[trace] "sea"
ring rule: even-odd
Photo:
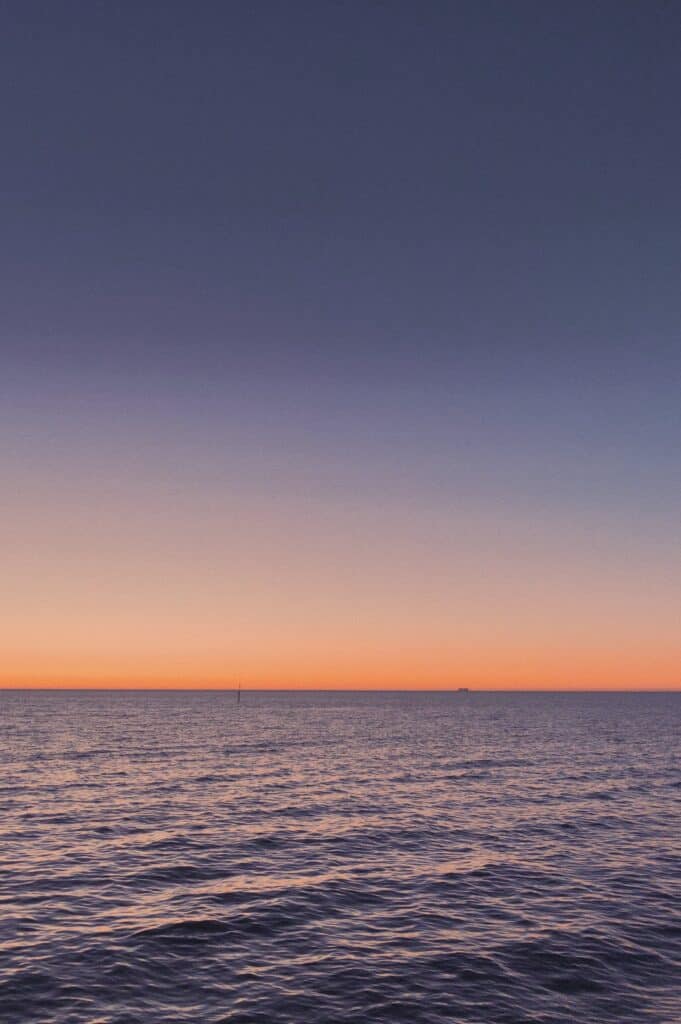
[[[0,1019],[3,1024],[455,1024],[679,1024],[681,1020],[681,693],[301,692],[245,691],[240,696],[228,691],[7,691],[0,693]]]

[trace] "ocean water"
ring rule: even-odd
[[[4,1024],[218,1024],[381,1022],[501,1024],[678,1024],[681,1020],[681,775],[681,694],[374,694],[245,692],[238,707],[233,693],[0,692],[0,1021]]]

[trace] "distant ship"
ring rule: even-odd
[[[457,690],[457,692],[470,692],[470,691],[469,687],[459,687]]]

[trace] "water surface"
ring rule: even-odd
[[[238,707],[233,693],[0,692],[0,1020],[5,1024],[243,1024],[408,1022],[412,1024],[609,1024],[678,1024],[681,1020],[680,729],[681,694],[441,694],[245,693]]]

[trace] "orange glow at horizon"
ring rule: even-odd
[[[520,650],[496,649],[486,656],[477,650],[441,652],[352,651],[309,654],[290,652],[285,656],[274,647],[269,653],[247,652],[234,657],[208,659],[197,652],[194,656],[114,657],[43,656],[4,661],[0,688],[232,689],[239,680],[244,689],[274,689],[441,690],[465,686],[482,690],[679,690],[679,649],[651,654],[616,651]]]
[[[55,485],[48,516],[39,500],[5,508],[5,534],[12,542],[4,553],[4,588],[0,598],[0,687],[230,688],[240,679],[245,688],[447,689],[462,686],[484,689],[677,689],[681,684],[681,645],[678,628],[678,577],[667,553],[653,563],[648,549],[612,527],[574,522],[555,513],[548,524],[522,507],[499,512],[473,500],[440,510],[414,496],[385,503],[368,494],[339,501],[323,496],[280,495],[276,506],[258,493],[216,494],[209,505],[202,496],[160,495],[137,481],[129,492],[104,494],[97,508]]]

